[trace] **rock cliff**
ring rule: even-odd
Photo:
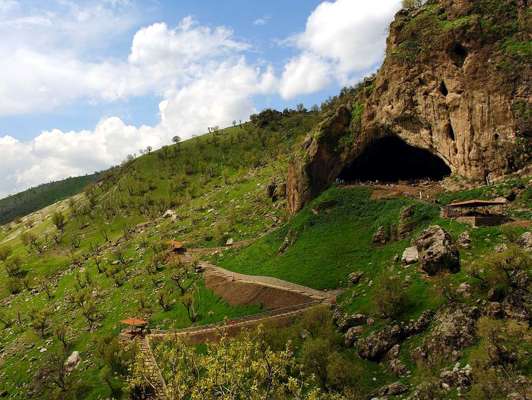
[[[508,174],[529,164],[531,159],[530,82],[531,39],[529,6],[527,0],[431,0],[419,9],[399,11],[390,29],[385,60],[377,75],[351,90],[345,90],[324,113],[324,119],[307,138],[299,155],[294,159],[289,168],[287,193],[290,212],[295,212],[334,181],[344,169],[364,153],[368,146],[383,137],[394,136],[419,149],[424,149],[444,161],[452,173],[474,180],[484,180]]]

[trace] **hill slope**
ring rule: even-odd
[[[0,225],[7,223],[36,211],[56,202],[74,195],[80,192],[91,183],[97,180],[99,173],[85,176],[69,178],[64,180],[45,184],[38,186],[0,200]]]

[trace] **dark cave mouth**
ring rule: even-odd
[[[451,174],[451,170],[441,158],[424,149],[412,146],[396,136],[387,136],[370,143],[360,155],[344,168],[337,178],[344,182],[375,181],[390,183],[401,181],[432,180],[437,181],[443,179]]]

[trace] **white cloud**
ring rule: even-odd
[[[32,140],[23,142],[6,135],[0,137],[0,197],[43,182],[92,172],[118,163],[130,154],[149,145],[156,148],[168,143],[175,134],[185,138],[205,132],[208,126],[230,124],[232,120],[245,120],[254,110],[253,95],[278,93],[286,99],[318,91],[335,81],[346,83],[371,68],[382,58],[387,26],[401,0],[374,0],[370,2],[339,0],[321,3],[308,19],[305,31],[290,39],[298,53],[287,62],[280,77],[269,67],[259,68],[249,64],[243,54],[251,48],[248,43],[235,39],[233,32],[225,27],[209,27],[200,25],[190,17],[185,18],[175,28],[159,22],[139,29],[133,37],[128,57],[95,59],[85,48],[95,49],[118,34],[130,31],[135,17],[134,6],[127,0],[97,0],[84,7],[69,0],[58,0],[63,12],[38,9],[23,13],[21,4],[14,0],[0,0],[0,37],[8,39],[0,41],[0,73],[5,79],[0,80],[0,115],[20,114],[51,110],[79,100],[102,102],[149,94],[161,95],[160,122],[154,126],[129,126],[117,117],[105,118],[92,130],[66,132],[56,129],[43,132]]]
[[[303,53],[298,57],[293,59],[285,66],[280,85],[280,93],[283,98],[289,99],[302,94],[308,94],[316,92],[326,87],[332,80],[331,71],[329,63],[317,56],[311,53]]]
[[[379,0],[367,1],[337,0],[333,2],[326,1],[320,4],[308,18],[305,31],[289,39],[289,43],[298,48],[301,53],[290,60],[285,67],[281,88],[281,93],[284,98],[289,99],[301,94],[305,94],[323,89],[328,83],[328,77],[324,74],[324,70],[335,76],[337,81],[341,84],[348,84],[375,68],[383,57],[388,27],[394,15],[401,7],[401,0]]]
[[[0,170],[5,174],[0,183],[0,197],[45,182],[80,175],[107,168],[120,162],[128,155],[150,146],[157,148],[170,143],[172,137],[176,135],[186,138],[205,132],[208,126],[229,126],[232,120],[246,120],[249,115],[256,111],[250,96],[259,93],[269,93],[276,88],[276,81],[272,71],[268,69],[264,71],[250,66],[243,58],[226,62],[212,69],[202,77],[178,89],[173,90],[160,105],[161,122],[154,127],[146,126],[138,127],[127,125],[117,117],[104,119],[92,130],[65,132],[57,129],[44,132],[29,142],[21,142],[9,136],[0,137]]]
[[[262,26],[266,25],[270,21],[271,17],[267,15],[266,16],[260,17],[253,21],[253,25],[258,26]]]

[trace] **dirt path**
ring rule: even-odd
[[[167,388],[163,377],[152,351],[149,339],[149,335],[140,339],[140,343],[138,347],[139,351],[138,356],[143,366],[143,371],[142,371],[145,381],[149,383],[153,391],[152,399],[158,399],[162,400],[166,399]]]
[[[372,189],[371,199],[375,200],[400,197],[404,196],[428,202],[433,202],[444,189],[441,182],[423,181],[416,184],[400,183],[383,184],[363,182],[359,184],[353,183],[346,184],[338,186],[341,188],[364,187]]]

